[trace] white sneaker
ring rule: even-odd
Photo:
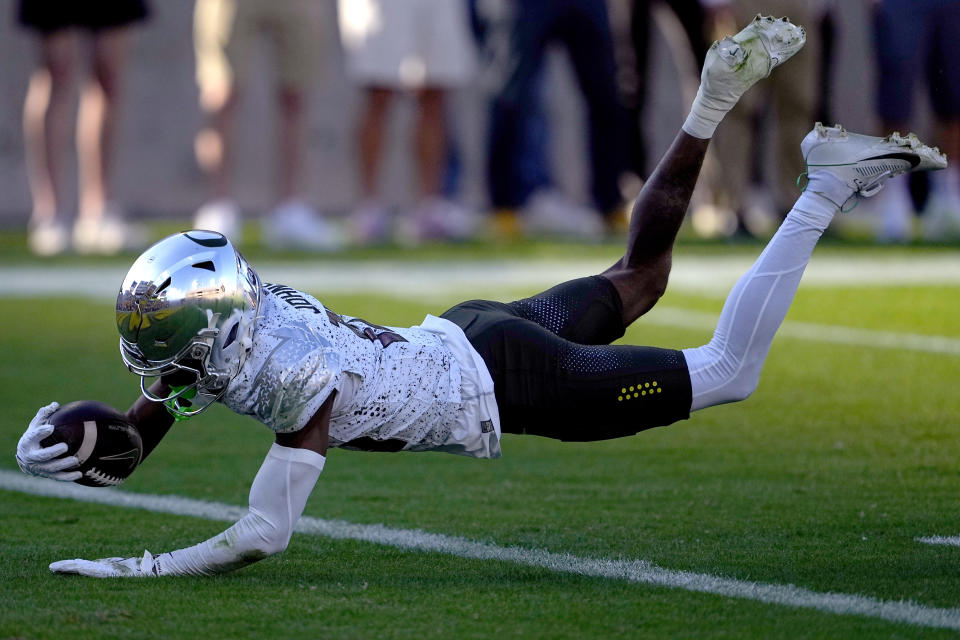
[[[332,223],[321,216],[307,204],[299,200],[293,199],[283,202],[273,209],[261,224],[263,240],[269,247],[276,249],[303,249],[315,251],[337,251],[345,246],[346,240],[342,231]]]
[[[928,197],[921,216],[923,235],[926,240],[937,242],[960,240],[960,198],[949,194],[932,191]]]
[[[430,196],[419,202],[400,223],[400,239],[404,242],[410,244],[433,240],[465,241],[473,237],[479,229],[481,222],[480,215],[447,198],[436,196]]]
[[[759,186],[755,185],[749,187],[743,201],[741,212],[741,220],[747,232],[754,237],[767,238],[771,237],[778,227],[780,222],[777,213],[778,209],[774,202],[774,198],[769,190]]]
[[[236,202],[228,198],[219,198],[206,203],[197,210],[194,217],[194,228],[199,229],[219,232],[235,243],[240,242],[242,234],[242,222],[240,210]]]
[[[79,254],[113,255],[121,251],[143,249],[147,244],[147,234],[145,229],[140,225],[130,223],[122,219],[115,209],[111,208],[99,217],[91,219],[85,218],[78,218],[74,224],[73,235],[73,244],[75,251]]]
[[[572,202],[564,196],[554,190],[540,190],[532,194],[524,208],[522,217],[525,233],[532,235],[556,235],[585,240],[595,241],[603,237],[605,230],[601,215],[593,209]]]
[[[882,243],[893,244],[910,242],[914,236],[913,225],[916,215],[914,203],[910,193],[908,176],[903,175],[887,181],[882,192],[873,199],[874,211],[872,216],[876,239]]]
[[[905,137],[896,132],[884,138],[875,137],[846,132],[841,125],[826,127],[819,121],[801,143],[801,150],[807,166],[808,176],[817,171],[830,171],[862,197],[869,197],[877,193],[891,176],[916,171],[943,169],[947,166],[946,156],[937,149],[925,145],[912,133]]]
[[[693,207],[690,214],[690,218],[693,229],[697,236],[703,238],[727,238],[733,236],[737,229],[737,215],[732,209],[709,202],[703,202]]]
[[[38,256],[47,257],[60,254],[67,250],[69,243],[69,233],[65,224],[57,219],[37,224],[31,224],[28,228],[27,243],[31,252]]]
[[[393,223],[391,214],[385,206],[377,200],[365,199],[350,213],[347,221],[350,234],[351,241],[360,246],[365,246],[379,244],[386,242],[392,237],[393,229]]]

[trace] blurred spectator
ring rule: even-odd
[[[196,0],[194,21],[194,36],[201,107],[208,117],[208,125],[198,133],[195,143],[197,160],[209,179],[210,199],[196,212],[196,227],[220,231],[236,242],[241,232],[241,213],[231,186],[233,163],[237,153],[235,124],[240,100],[247,85],[250,55],[260,39],[272,44],[272,67],[276,77],[276,148],[275,152],[276,204],[262,223],[262,236],[269,246],[329,250],[340,248],[343,243],[342,233],[313,209],[302,197],[302,186],[308,97],[318,76],[321,51],[319,36],[322,24],[321,5],[314,0]]]
[[[502,214],[522,208],[522,223],[528,233],[556,233],[583,238],[597,238],[604,232],[603,215],[614,227],[621,223],[622,204],[618,181],[626,163],[625,123],[616,85],[613,45],[606,0],[516,0],[512,2],[478,0],[478,12],[488,23],[485,39],[491,68],[486,71],[495,88],[491,112],[488,172],[492,206]],[[592,209],[573,203],[553,185],[544,160],[545,135],[540,108],[542,88],[541,79],[544,57],[550,44],[562,44],[568,53],[588,110],[590,147]]]
[[[707,13],[700,0],[609,0],[612,6],[619,5],[626,17],[625,29],[618,29],[618,33],[623,30],[629,43],[629,51],[619,54],[618,80],[629,123],[629,143],[628,166],[635,175],[645,180],[647,176],[647,143],[643,130],[644,112],[647,102],[647,91],[650,78],[650,52],[651,28],[653,21],[652,5],[657,4],[667,7],[673,12],[685,36],[683,45],[690,50],[698,73],[708,50],[709,42],[705,33]]]
[[[499,172],[492,162],[488,162],[488,178],[494,210],[493,222],[496,233],[502,237],[516,236],[523,233],[515,209],[527,198],[539,189],[544,193],[551,193],[558,206],[571,207],[576,206],[552,187],[553,182],[548,154],[550,135],[548,117],[543,107],[544,72],[542,69],[533,81],[534,86],[530,99],[518,106],[516,136],[512,143],[511,164]],[[514,0],[470,0],[471,20],[480,47],[481,65],[480,84],[486,91],[495,93],[500,90],[511,65],[514,12]],[[582,207],[583,213],[571,216],[560,214],[554,217],[574,221],[581,217],[587,218],[590,225],[597,226],[596,212]],[[495,107],[491,101],[491,116]],[[522,194],[513,198],[510,193]]]
[[[104,0],[94,3],[63,2],[59,0],[21,0],[18,7],[18,21],[37,33],[39,45],[39,66],[31,77],[25,102],[23,119],[28,172],[33,205],[28,231],[28,246],[35,254],[46,256],[64,252],[70,244],[70,234],[67,228],[62,170],[70,129],[72,93],[80,61],[90,67],[80,92],[76,135],[79,187],[79,207],[73,230],[73,247],[79,253],[112,253],[142,244],[143,232],[123,221],[112,197],[111,178],[123,74],[128,50],[130,25],[144,20],[148,12],[144,0]],[[89,46],[81,49],[81,40],[89,41]]]
[[[806,27],[807,41],[804,49],[768,79],[743,96],[714,138],[714,149],[719,163],[708,183],[713,202],[694,209],[694,223],[727,233],[737,230],[753,235],[769,235],[779,222],[780,212],[788,210],[797,193],[796,180],[805,169],[802,157],[796,152],[796,141],[802,139],[810,129],[819,106],[818,77],[820,47],[818,23],[824,8],[821,1],[799,0],[704,0],[714,40],[735,33],[758,14],[789,17],[794,23]],[[746,151],[752,162],[737,161]],[[708,226],[703,224],[705,218],[715,218]]]
[[[449,89],[464,86],[474,76],[475,52],[470,38],[466,8],[462,0],[339,0],[338,17],[348,76],[365,91],[365,105],[356,124],[362,199],[349,218],[355,241],[364,244],[385,240],[392,231],[392,219],[378,192],[378,181],[391,104],[397,96],[408,91],[415,95],[417,108],[413,137],[417,201],[412,210],[399,221],[401,239],[414,242],[437,238],[461,239],[471,236],[477,229],[477,215],[443,195],[443,176],[447,157],[445,101]]]
[[[915,78],[926,77],[930,99],[939,130],[934,137],[951,160],[948,169],[931,173],[929,192],[922,216],[925,237],[932,240],[960,238],[960,143],[960,59],[960,3],[956,0],[884,0],[876,5],[876,52],[879,65],[877,107],[884,131],[897,130],[905,134],[917,126],[913,123]],[[888,241],[910,240],[914,207],[908,188],[908,175],[889,181],[877,202],[881,215],[880,239]]]

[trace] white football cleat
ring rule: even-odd
[[[805,29],[791,23],[785,18],[776,19],[771,17],[758,15],[748,26],[735,35],[713,43],[705,58],[700,85],[689,114],[682,128],[689,135],[703,139],[711,138],[721,120],[737,103],[743,94],[758,81],[768,76],[774,68],[785,62],[802,48],[806,41]]]
[[[925,145],[913,133],[902,137],[897,131],[883,138],[847,132],[841,125],[827,127],[818,122],[801,143],[801,150],[806,163],[808,176],[818,171],[827,171],[833,174],[862,197],[870,197],[881,189],[888,178],[908,172],[944,169],[947,165],[947,157],[936,148]]]
[[[701,79],[705,95],[729,99],[735,103],[745,91],[758,81],[770,75],[773,69],[785,62],[802,48],[806,41],[805,29],[793,24],[786,18],[775,18],[758,14],[750,24],[734,36],[728,36],[713,44],[706,57]]]

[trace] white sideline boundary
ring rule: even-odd
[[[443,260],[422,262],[390,260],[358,261],[320,261],[278,262],[267,260],[255,266],[264,280],[286,284],[309,292],[386,294],[420,299],[446,295],[458,298],[466,290],[472,295],[511,289],[546,287],[568,279],[601,272],[616,259],[585,259],[576,257],[576,249],[572,247],[569,259]],[[801,288],[852,286],[960,285],[960,262],[952,252],[930,255],[893,256],[817,255],[806,268]],[[60,266],[25,264],[21,265],[0,265],[0,297],[71,296],[114,301],[128,267],[124,264],[105,265],[87,264]],[[671,271],[669,287],[671,291],[684,291],[723,300],[736,281],[754,262],[759,251],[747,254],[676,257]]]
[[[513,261],[495,263],[457,262],[423,263],[382,262],[362,263],[306,263],[294,266],[267,263],[260,271],[266,279],[314,292],[343,293],[365,292],[443,304],[455,301],[466,289],[472,295],[494,297],[504,289],[538,288],[587,273],[599,272],[606,263],[593,261]],[[922,284],[960,284],[960,263],[951,257],[937,256],[907,260],[842,259],[830,256],[816,260],[806,272],[802,286]],[[113,300],[125,267],[82,266],[73,268],[26,266],[0,267],[0,298],[51,296],[73,296],[95,300]],[[778,337],[869,348],[894,349],[960,356],[960,338],[787,321],[778,332]],[[690,258],[678,262],[671,275],[670,290],[692,291],[699,294],[725,297],[730,287],[753,261],[746,256]],[[641,323],[710,331],[716,326],[718,314],[659,305],[641,319]]]
[[[960,536],[929,536],[927,537],[922,537],[916,538],[916,541],[926,544],[935,545],[956,546],[960,546]]]
[[[610,579],[742,599],[790,607],[811,609],[832,614],[861,616],[926,627],[960,630],[960,608],[935,608],[907,601],[886,601],[859,595],[814,591],[792,585],[767,584],[692,572],[666,569],[642,560],[587,558],[544,550],[501,545],[422,531],[305,517],[301,518],[296,527],[296,532],[344,540],[354,540],[414,551],[445,554],[469,559],[501,561],[587,577]],[[0,489],[47,497],[76,500],[127,508],[133,508],[218,521],[233,522],[248,511],[243,507],[174,496],[129,493],[113,489],[92,488],[30,477],[17,472],[2,470],[0,474]]]

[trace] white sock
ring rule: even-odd
[[[703,82],[701,83],[690,111],[682,127],[683,131],[694,137],[705,139],[711,139],[718,125],[723,118],[736,104],[739,98],[729,96],[725,97],[709,96],[705,95]]]
[[[817,242],[839,208],[836,202],[842,202],[854,192],[829,172],[818,172],[810,177],[810,183],[756,262],[738,281],[727,298],[712,339],[708,344],[697,348],[683,350],[690,374],[693,398],[691,410],[695,411],[706,407],[745,399],[756,388],[761,370],[775,334],[786,315]]]

